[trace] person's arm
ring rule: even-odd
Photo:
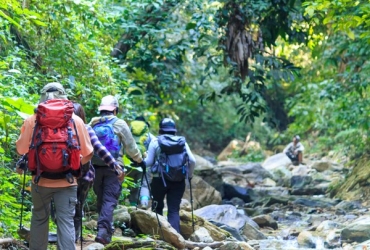
[[[23,155],[28,153],[30,144],[31,142],[33,131],[35,123],[35,115],[26,119],[23,124],[21,128],[21,132],[16,143],[16,149],[18,154]]]
[[[194,156],[191,151],[187,143],[186,144],[186,149],[189,159],[189,178],[192,178],[193,176],[193,174],[195,166],[196,161]]]
[[[144,161],[145,161],[147,167],[150,167],[154,165],[155,161],[156,153],[158,145],[158,142],[156,138],[154,138],[150,143],[148,148],[147,155]]]
[[[90,126],[86,125],[90,138],[91,143],[94,149],[94,150],[97,154],[105,163],[107,165],[113,169],[115,169],[115,165],[118,164],[115,160],[114,158],[104,145],[102,145],[97,136],[95,132]]]

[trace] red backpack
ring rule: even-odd
[[[28,168],[36,174],[35,183],[39,182],[40,176],[51,179],[60,179],[66,177],[69,182],[73,181],[73,175],[76,175],[80,169],[80,143],[75,123],[72,118],[74,110],[73,103],[68,100],[55,99],[48,100],[38,105],[36,113],[36,123],[34,128],[28,155]],[[73,136],[73,128],[76,134],[76,140]]]

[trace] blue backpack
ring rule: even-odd
[[[118,118],[114,118],[109,120],[107,118],[103,117],[101,117],[99,122],[94,125],[92,127],[102,145],[104,145],[114,158],[117,159],[121,148],[121,144],[120,139],[114,132],[113,124],[118,120]],[[102,166],[106,165],[104,161],[94,152],[94,155],[92,159],[92,163],[96,165]]]
[[[166,186],[165,180],[174,182],[178,182],[182,181],[188,177],[189,167],[189,158],[186,149],[186,142],[185,137],[181,136],[169,135],[159,135],[158,138],[158,144],[160,148],[160,152],[158,156],[158,172],[160,173],[165,186]]]

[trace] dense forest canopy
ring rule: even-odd
[[[39,97],[39,91],[47,82],[60,81],[68,90],[70,99],[80,102],[85,108],[89,118],[94,117],[102,95],[111,94],[120,96],[121,116],[128,121],[141,114],[148,118],[155,134],[158,121],[165,116],[171,116],[178,121],[179,131],[187,136],[189,142],[199,149],[205,149],[217,154],[232,138],[244,139],[248,132],[252,132],[253,138],[269,149],[288,142],[294,133],[299,133],[313,151],[324,152],[335,150],[351,156],[357,156],[368,153],[370,120],[369,115],[369,24],[370,2],[342,0],[335,1],[325,0],[304,1],[286,0],[185,0],[181,1],[169,0],[97,0],[93,1],[79,0],[34,1],[28,0],[2,0],[0,4],[0,157],[3,167],[0,172],[7,176],[17,158],[14,146],[23,119],[32,113]],[[0,190],[5,190],[10,184],[1,179]]]

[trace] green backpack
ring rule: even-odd
[[[131,122],[130,127],[131,132],[139,149],[142,154],[146,152],[149,146],[151,139],[149,128],[147,124],[143,121],[135,120]]]

